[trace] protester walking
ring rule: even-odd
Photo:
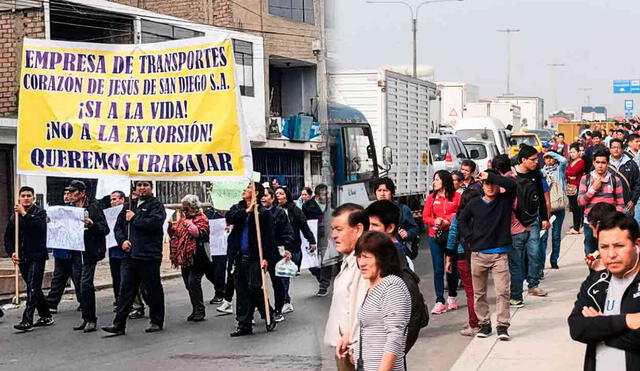
[[[444,297],[445,257],[447,240],[449,227],[460,203],[460,194],[455,192],[451,175],[447,170],[441,170],[435,173],[433,180],[433,192],[427,197],[423,211],[423,221],[428,230],[429,237],[428,241],[434,270],[434,282],[436,298],[436,302],[432,310],[433,315],[444,313],[448,310],[457,310],[457,288],[458,280],[456,255],[452,254],[452,272],[446,274],[448,289],[448,298],[446,303]]]
[[[53,249],[52,254],[54,258],[54,269],[50,289],[45,299],[49,308],[50,312],[54,314],[58,312],[58,306],[61,300],[69,279],[72,281],[76,300],[78,304],[77,311],[81,311],[81,290],[82,260],[82,252],[62,249]],[[64,205],[68,206],[72,205],[69,201],[69,191],[65,190],[63,195]]]
[[[299,270],[301,265],[302,255],[301,245],[302,245],[301,233],[309,244],[309,250],[316,250],[316,240],[308,224],[305,216],[301,209],[296,205],[290,192],[287,188],[282,187],[278,187],[275,191],[276,200],[279,207],[286,213],[291,227],[293,240],[290,252],[292,257],[292,261],[297,265]],[[282,314],[286,314],[294,311],[289,293],[291,278],[281,278],[283,283],[285,292],[284,303],[282,310]]]
[[[499,340],[509,340],[508,328],[510,324],[509,297],[510,276],[509,272],[508,253],[512,243],[511,230],[511,217],[513,204],[516,196],[517,185],[512,179],[498,175],[497,171],[490,169],[479,175],[479,179],[483,181],[483,196],[472,199],[461,212],[458,216],[458,226],[461,239],[468,245],[471,252],[471,265],[474,294],[474,306],[480,327],[476,337],[485,338],[492,334],[489,306],[487,300],[488,275],[491,271],[496,292],[497,332]]]
[[[20,322],[14,325],[14,329],[24,332],[30,331],[35,327],[40,327],[52,325],[54,321],[47,305],[42,289],[42,284],[46,262],[48,255],[46,246],[47,232],[47,216],[46,211],[35,203],[35,192],[33,188],[24,186],[19,189],[18,195],[19,199],[13,209],[14,213],[9,219],[4,237],[5,252],[11,257],[13,263],[19,266],[20,273],[26,285],[26,305]],[[15,214],[18,214],[18,241],[15,240]],[[33,319],[36,309],[40,317],[34,324]],[[16,242],[18,250],[16,252]]]
[[[202,289],[202,277],[210,270],[211,264],[210,252],[205,248],[205,244],[209,242],[209,226],[208,219],[201,209],[200,201],[196,195],[185,195],[181,201],[181,209],[177,210],[168,225],[168,232],[170,239],[170,259],[173,266],[181,269],[182,277],[192,305],[192,313],[187,317],[187,321],[198,322],[205,320],[206,313]]]
[[[466,295],[468,314],[468,322],[459,333],[464,336],[474,336],[479,330],[479,322],[474,307],[474,292],[471,272],[470,251],[464,247],[469,245],[459,236],[457,216],[461,213],[471,200],[480,195],[475,189],[468,189],[462,193],[460,205],[457,212],[452,221],[449,231],[447,246],[448,250],[457,252],[457,267],[464,289]],[[445,270],[448,274],[452,272],[452,259],[449,254],[446,258]]]
[[[566,170],[567,194],[572,214],[572,226],[567,233],[570,234],[577,234],[581,233],[583,226],[583,209],[579,204],[577,199],[580,180],[585,173],[585,163],[580,154],[580,147],[579,143],[574,143],[570,145],[569,154],[569,163]]]
[[[272,213],[265,209],[260,203],[260,195],[264,195],[264,187],[256,182],[251,184],[243,191],[242,200],[228,211],[225,216],[227,224],[234,226],[228,238],[228,257],[233,264],[236,295],[236,309],[237,329],[229,335],[235,337],[253,335],[253,318],[257,308],[262,318],[267,319],[267,310],[263,296],[263,271],[267,271],[269,262],[273,260],[277,253],[277,248],[274,233],[274,224]],[[263,255],[261,260],[259,251],[255,213],[258,213]],[[273,308],[269,305],[270,320],[266,329],[271,332],[276,326]]]
[[[315,187],[314,193],[314,197],[303,204],[302,209],[305,216],[308,220],[314,219],[318,220],[318,236],[317,240],[318,254],[321,266],[319,267],[313,267],[309,269],[319,283],[319,288],[316,295],[320,297],[327,296],[329,287],[331,282],[332,266],[327,264],[324,260],[327,248],[325,239],[326,233],[325,218],[330,211],[328,204],[328,188],[325,184],[320,184]]]
[[[65,190],[69,191],[69,200],[77,207],[85,208],[84,231],[84,245],[85,249],[82,253],[81,294],[82,319],[81,323],[73,328],[73,330],[87,333],[96,331],[97,322],[94,278],[96,266],[98,262],[105,258],[106,252],[106,236],[109,232],[109,227],[102,209],[96,200],[90,201],[86,193],[86,187],[85,183],[79,180],[73,180]]]
[[[610,143],[610,168],[622,181],[624,203],[625,203],[626,212],[633,214],[635,211],[635,205],[637,204],[640,197],[640,171],[637,165],[631,156],[624,152],[624,146],[623,141],[617,138],[613,138]]]
[[[609,170],[609,163],[610,153],[608,149],[604,148],[599,148],[593,155],[593,162],[594,170],[587,173],[581,178],[578,196],[578,204],[585,209],[583,210],[586,218],[594,205],[601,202],[615,205],[619,211],[625,210],[622,181],[616,174]],[[584,223],[584,251],[585,255],[591,254],[597,250],[596,239],[586,220]]]
[[[126,326],[127,317],[131,311],[134,299],[138,292],[138,288],[142,285],[146,292],[145,299],[149,307],[150,326],[144,332],[151,333],[162,331],[164,324],[164,293],[160,277],[160,266],[162,261],[163,227],[166,217],[164,206],[153,194],[152,182],[143,180],[135,182],[137,198],[124,207],[118,218],[115,228],[115,234],[116,240],[126,253],[122,263],[122,284],[115,317],[112,326],[102,327],[103,331],[116,335],[124,335]]]
[[[275,189],[270,188],[266,188],[261,199],[262,205],[266,210],[272,214],[273,228],[273,235],[275,239],[275,243],[279,251],[271,257],[267,258],[268,263],[268,271],[271,278],[274,295],[274,318],[276,322],[281,322],[285,319],[282,313],[282,309],[285,303],[286,290],[285,289],[284,278],[276,275],[276,264],[283,258],[288,261],[292,259],[292,255],[291,251],[294,239],[293,232],[287,215],[283,209],[276,207],[277,203],[275,196]]]
[[[545,193],[547,192],[545,180],[538,168],[539,155],[536,149],[528,145],[522,145],[518,157],[519,164],[515,167],[517,184],[520,189],[518,193],[518,205],[516,211],[516,216],[524,227],[531,227],[525,246],[526,258],[522,257],[527,263],[527,270],[528,293],[534,296],[547,296],[547,292],[539,287],[544,260],[541,259],[540,246],[540,231],[550,229],[549,218]],[[514,289],[522,291],[520,281]]]
[[[468,159],[464,159],[461,164],[460,171],[463,175],[463,180],[460,187],[463,191],[470,188],[476,189],[476,191],[480,192],[482,188],[482,184],[474,178],[477,167],[476,163],[472,160]]]
[[[401,276],[401,258],[398,254],[390,238],[383,233],[371,231],[364,234],[357,242],[355,253],[362,277],[368,281],[368,292],[358,313],[361,337],[357,357],[358,370],[405,370],[405,364],[404,360],[407,331],[411,313],[411,299],[410,294]]]
[[[114,299],[113,307],[115,312],[117,306],[117,301],[119,294],[121,282],[121,263],[124,256],[124,252],[117,242],[115,246],[107,246],[109,251],[109,264],[113,287]],[[110,203],[111,207],[116,207],[124,204],[127,199],[123,191],[115,191],[110,194]]]
[[[618,212],[614,212],[601,219],[597,233],[600,256],[592,266],[593,270],[581,286],[573,309],[568,319],[571,338],[587,345],[584,363],[584,370],[640,370],[639,332],[640,328],[640,302],[637,298],[640,291],[640,233],[638,225],[630,215]]]
[[[302,209],[303,204],[308,201],[313,197],[313,192],[311,188],[306,186],[301,189],[299,198],[295,201],[296,206]]]
[[[551,231],[552,237],[552,251],[550,257],[550,264],[553,269],[559,269],[558,262],[562,237],[562,226],[564,221],[566,208],[569,203],[566,193],[566,171],[569,160],[552,150],[545,153],[544,157],[545,165],[542,170],[543,175],[546,179],[550,187],[550,195],[551,217],[553,219]],[[549,231],[547,230],[542,236],[540,242],[540,258],[542,262],[541,270],[544,269],[546,258]]]

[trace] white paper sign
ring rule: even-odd
[[[167,209],[165,208],[166,217],[163,226],[163,240],[166,242],[170,241],[170,238],[168,234],[168,226],[172,216],[173,216],[176,211],[176,210],[171,209]]]
[[[47,225],[47,248],[54,249],[62,249],[78,251],[85,251],[84,240],[84,208],[65,206],[52,206],[47,209],[48,222]]]
[[[117,242],[115,236],[114,230],[118,215],[119,215],[123,208],[123,205],[113,207],[109,208],[103,210],[105,216],[110,230],[110,233],[106,237],[106,244],[107,248],[109,248],[117,246]]]
[[[212,256],[226,256],[227,252],[227,240],[228,234],[225,229],[226,227],[226,221],[223,217],[219,219],[209,220],[210,236],[209,240],[210,246],[210,251]]]
[[[306,269],[314,267],[320,267],[320,262],[319,257],[317,253],[317,249],[314,253],[309,253],[309,243],[307,239],[301,234],[301,238],[302,242],[301,246],[302,256],[301,266],[300,269]],[[313,219],[311,220],[307,220],[308,225],[317,241],[318,219]]]
[[[121,191],[128,195],[131,187],[130,184],[130,179],[125,177],[110,176],[98,178],[96,189],[96,198],[100,199],[116,191]]]

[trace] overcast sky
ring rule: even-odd
[[[522,31],[512,34],[512,68],[511,89],[514,94],[544,97],[547,114],[555,109],[550,63],[563,63],[567,66],[556,68],[556,76],[559,108],[575,109],[586,103],[586,94],[590,95],[591,105],[606,105],[610,116],[624,113],[624,99],[634,99],[636,108],[640,105],[640,94],[627,96],[612,93],[612,79],[640,79],[640,46],[637,39],[640,34],[640,0],[465,0],[464,2],[436,3],[423,6],[418,17],[418,64],[434,65],[437,81],[461,81],[479,85],[481,98],[491,98],[506,91],[506,35],[496,29],[515,28]],[[411,26],[409,8],[401,5],[367,4],[364,0],[335,0],[335,48],[338,70],[373,69],[382,66],[411,64]],[[411,4],[418,5],[421,0],[405,0]],[[592,88],[588,93],[579,88]]]

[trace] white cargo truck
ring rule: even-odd
[[[378,159],[383,159],[383,148],[387,147],[391,149],[392,161],[380,174],[389,176],[396,183],[396,197],[413,209],[418,210],[423,197],[428,188],[432,174],[428,159],[429,135],[437,132],[437,124],[431,115],[437,104],[437,88],[434,83],[386,70],[369,70],[363,71],[333,72],[329,74],[330,99],[337,103],[347,105],[362,112],[371,127]]]
[[[522,129],[543,129],[545,119],[544,116],[544,101],[541,97],[521,96],[513,96],[509,95],[507,96],[500,96],[495,98],[493,101],[509,103],[520,107],[521,111],[521,123]]]
[[[479,88],[474,85],[462,82],[438,82],[437,84],[440,94],[440,125],[444,127],[455,127],[458,122],[463,118],[464,110],[465,106],[470,103],[478,102],[479,98]]]
[[[521,128],[521,109],[519,107],[507,102],[483,101],[473,103],[468,103],[465,107],[463,117],[465,118],[480,117],[493,117],[499,120],[514,133],[519,132]]]

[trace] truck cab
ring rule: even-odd
[[[379,168],[375,145],[371,127],[362,113],[356,109],[345,105],[331,103],[328,108],[329,128],[329,140],[328,147],[330,154],[333,186],[331,194],[332,198],[332,206],[336,207],[346,202],[352,202],[367,207],[375,198],[375,191],[373,187],[373,181],[379,177]],[[391,151],[384,149],[383,154]]]

